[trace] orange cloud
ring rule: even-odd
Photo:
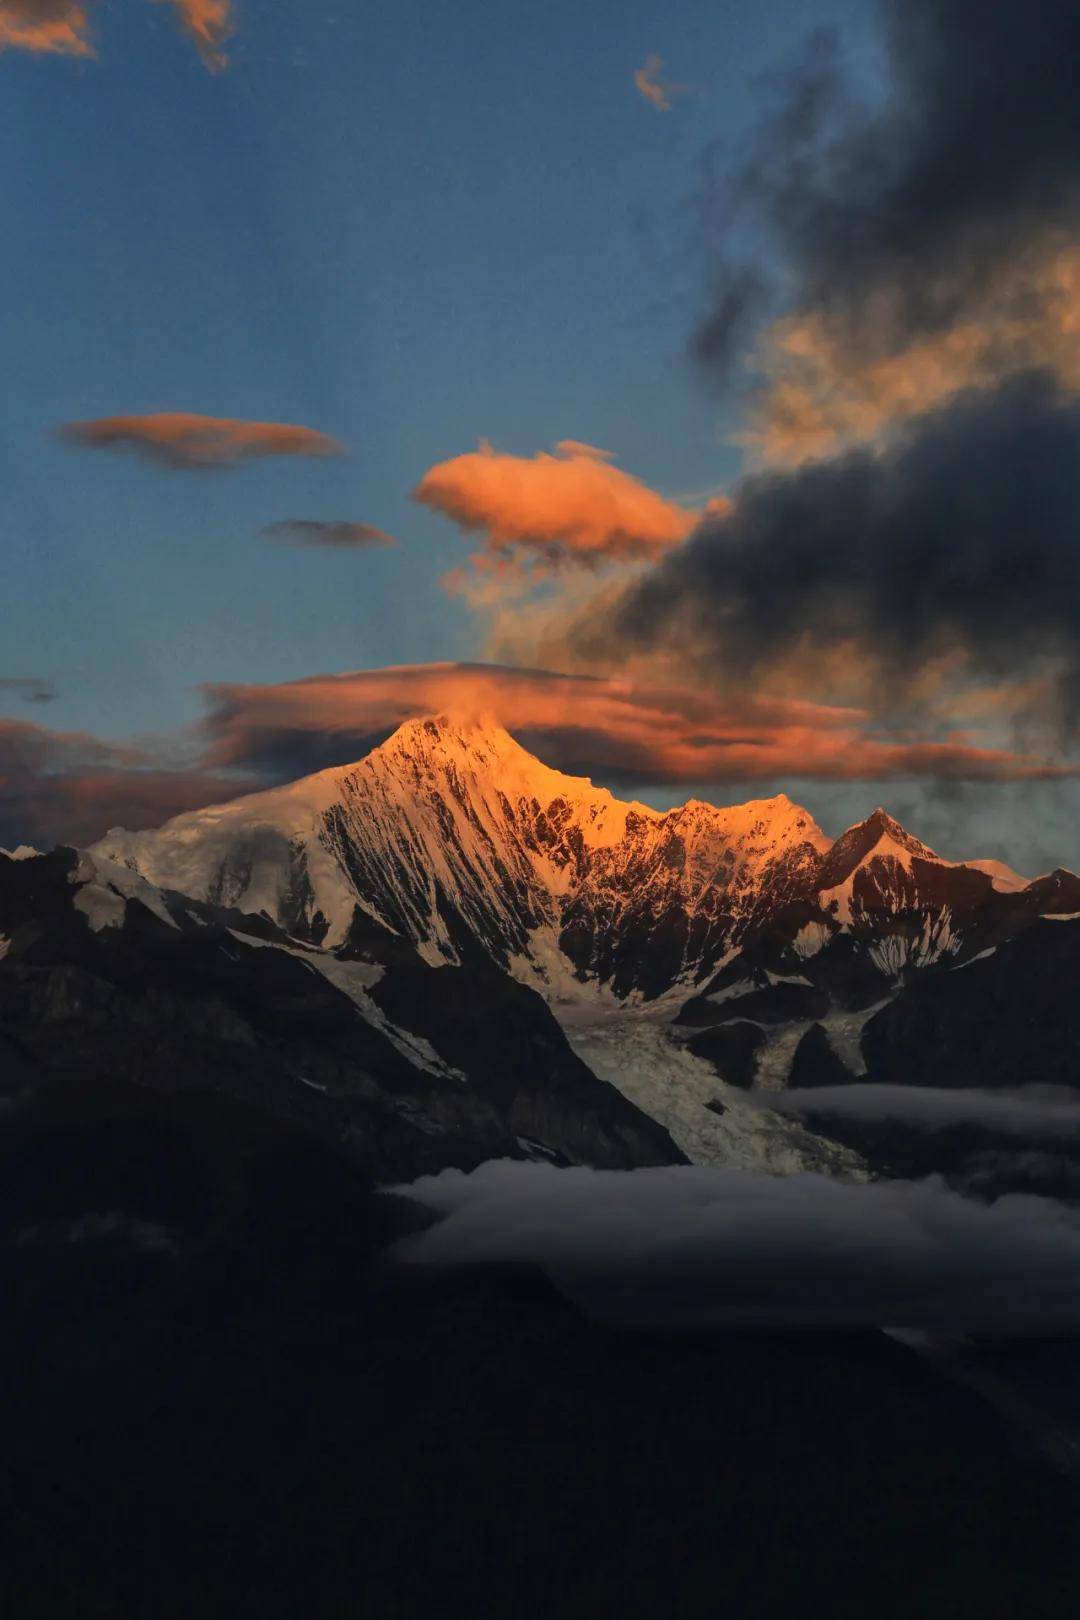
[[[662,78],[663,59],[653,52],[646,59],[645,64],[634,73],[634,84],[639,93],[659,112],[670,111],[674,98],[692,93],[689,86],[673,83]]]
[[[10,48],[23,50],[36,54],[58,54],[90,58],[95,54],[89,39],[89,19],[86,6],[74,0],[0,0],[0,52]]]
[[[571,457],[577,456],[589,458],[604,462],[610,462],[616,460],[615,453],[572,439],[565,439],[558,442],[555,447],[557,453],[564,456]]]
[[[211,72],[222,71],[227,65],[227,59],[222,48],[235,31],[232,19],[232,0],[158,0],[158,2],[173,5],[183,28],[192,39],[204,63]]]
[[[87,844],[116,824],[135,828],[156,825],[173,815],[361,757],[405,719],[432,713],[493,714],[541,759],[557,768],[629,785],[672,784],[690,788],[766,782],[776,788],[795,777],[837,782],[906,778],[1009,782],[1075,777],[1080,763],[1051,764],[1038,756],[979,746],[965,733],[929,741],[875,732],[864,711],[800,701],[711,694],[702,690],[499,666],[442,663],[322,675],[278,685],[218,684],[205,689],[209,712],[197,731],[164,741],[155,751],[0,717],[0,846],[61,842]],[[199,754],[191,768],[176,768],[169,758],[191,758],[194,743]]]
[[[92,58],[95,54],[89,39],[88,5],[76,0],[0,0],[0,50],[15,48],[38,54],[59,54]],[[223,47],[235,30],[232,18],[232,0],[157,0],[173,7],[182,27],[193,41],[204,63],[210,71],[220,71],[228,64]]]
[[[218,468],[234,465],[244,460],[275,456],[327,456],[341,453],[343,446],[325,434],[302,426],[218,418],[192,413],[168,412],[143,415],[131,415],[71,423],[60,430],[62,438],[86,448],[117,448],[134,450],[170,468]]]
[[[449,518],[465,531],[485,535],[488,555],[472,559],[482,569],[511,571],[522,564],[538,575],[572,564],[593,568],[608,563],[653,559],[688,536],[699,514],[662,497],[639,480],[610,464],[607,453],[570,441],[562,441],[555,454],[539,453],[531,458],[495,452],[488,444],[430,468],[413,492],[413,498]]]
[[[325,675],[273,686],[232,684],[208,686],[206,769],[258,769],[282,778],[355,759],[405,719],[435,712],[491,713],[547,762],[567,770],[643,783],[779,782],[797,776],[842,781],[909,777],[986,780],[1059,778],[1080,773],[1080,765],[1051,764],[1039,757],[980,747],[965,737],[919,742],[875,734],[864,711],[793,700],[718,696],[696,689],[652,687],[618,679],[568,675],[502,666],[443,663]]]

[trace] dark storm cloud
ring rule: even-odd
[[[396,543],[393,537],[372,525],[362,522],[289,519],[267,526],[261,531],[264,538],[293,545],[334,549],[359,549],[390,546]]]
[[[813,689],[816,657],[848,650],[870,694],[876,676],[887,702],[901,699],[930,659],[961,657],[975,673],[997,679],[1053,667],[1056,677],[1039,701],[1052,705],[1067,732],[1074,726],[1080,683],[1080,404],[1043,373],[1018,376],[995,390],[968,393],[914,421],[883,450],[856,449],[833,459],[749,477],[737,487],[731,512],[703,521],[691,539],[574,632],[578,651],[591,658],[660,652],[683,659],[699,673],[750,683],[797,655],[808,668],[807,686]]]
[[[757,1325],[874,1325],[958,1331],[1015,1331],[1080,1325],[1080,1217],[1048,1200],[1008,1196],[989,1206],[966,1201],[937,1182],[849,1184],[810,1174],[774,1177],[720,1168],[682,1167],[615,1172],[504,1162],[485,1164],[468,1176],[453,1170],[415,1182],[405,1191],[444,1217],[436,1225],[396,1247],[401,1261],[447,1265],[502,1262],[540,1264],[570,1294],[599,1315],[635,1324],[698,1327]]]
[[[867,111],[848,94],[834,36],[816,34],[799,68],[766,84],[770,105],[746,160],[709,187],[706,207],[723,244],[717,297],[700,324],[693,344],[701,360],[722,364],[731,359],[734,317],[756,306],[755,289],[730,246],[739,230],[763,228],[793,285],[793,307],[876,324],[875,343],[947,325],[986,284],[1002,259],[1012,259],[1033,236],[1073,231],[1080,216],[1080,122],[1076,115],[1075,63],[1080,55],[1080,8],[1053,0],[879,0],[890,82],[883,104]],[[869,309],[867,296],[877,289],[888,295]]]

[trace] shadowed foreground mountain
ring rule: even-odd
[[[61,848],[46,856],[0,859],[0,1095],[16,1101],[53,1079],[76,1081],[90,1090],[117,1078],[161,1092],[207,1088],[250,1102],[342,1146],[354,1160],[382,1179],[408,1178],[448,1165],[469,1168],[491,1157],[528,1157],[620,1167],[677,1162],[682,1157],[664,1130],[593,1073],[572,1050],[542,998],[485,962],[437,970],[373,923],[366,930],[363,952],[342,959],[294,944],[272,923],[162,892],[101,859]]]
[[[0,1127],[0,1263],[6,1324],[0,1350],[5,1416],[0,1478],[3,1614],[25,1620],[274,1620],[430,1620],[431,1615],[521,1617],[525,1620],[705,1620],[823,1614],[990,1620],[1070,1615],[1080,1566],[1077,1485],[1016,1443],[981,1400],[879,1333],[753,1334],[693,1338],[618,1334],[579,1315],[538,1273],[387,1270],[380,1249],[423,1217],[404,1202],[373,1198],[357,1171],[303,1131],[206,1092],[161,1096],[142,1087],[55,1080]],[[1067,1345],[1008,1352],[1029,1362],[1075,1354]]]

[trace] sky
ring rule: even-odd
[[[0,448],[7,588],[0,596],[0,842],[82,840],[347,758],[409,713],[478,699],[547,758],[660,802],[792,792],[834,833],[882,800],[948,854],[1000,855],[1030,870],[1080,861],[1073,759],[1077,497],[1068,457],[1076,432],[1077,144],[1054,89],[1078,28],[1046,6],[1046,36],[1014,0],[973,8],[964,0],[810,0],[595,4],[343,7],[269,0],[0,0],[0,134],[7,226],[0,264]],[[950,93],[980,49],[989,89]]]

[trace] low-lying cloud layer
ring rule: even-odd
[[[1080,1140],[1080,1093],[1071,1093],[1058,1088],[1032,1087],[1010,1092],[868,1083],[855,1083],[848,1085],[791,1089],[754,1097],[771,1110],[791,1115],[820,1115],[870,1123],[889,1121],[931,1132],[966,1126],[1016,1137],[1028,1144]]]
[[[446,1265],[506,1263],[539,1265],[583,1307],[604,1318],[635,1325],[695,1328],[754,1326],[882,1326],[957,1332],[1019,1332],[1080,1326],[1080,1217],[1052,1201],[1008,1196],[989,1206],[966,1201],[937,1182],[851,1185],[808,1174],[776,1178],[723,1169],[680,1167],[613,1172],[501,1161],[484,1165],[469,1175],[450,1170],[399,1189],[443,1217],[435,1226],[396,1245],[401,1262]]]
[[[164,412],[141,415],[129,415],[70,423],[60,430],[62,438],[82,448],[131,450],[171,469],[200,469],[229,467],[250,459],[281,456],[330,456],[342,453],[342,446],[328,435],[304,426],[213,417],[195,413]]]

